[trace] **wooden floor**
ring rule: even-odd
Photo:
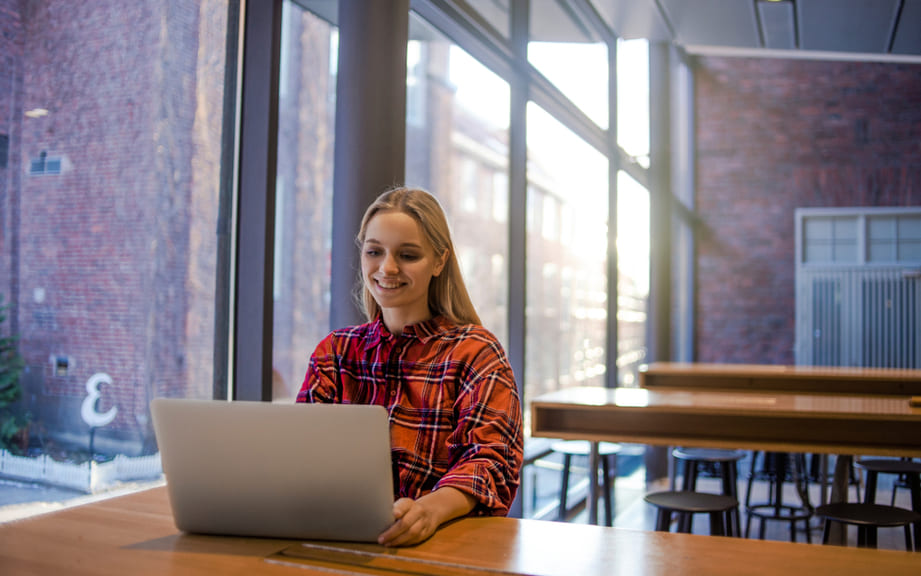
[[[645,470],[642,464],[642,456],[627,454],[618,457],[620,472],[615,482],[614,526],[642,530],[654,530],[656,509],[642,499],[649,492],[670,489],[667,479],[647,485]],[[522,491],[525,516],[553,520],[557,519],[560,478],[560,464],[552,456],[539,465],[525,470]],[[582,463],[574,461],[573,466],[580,467],[571,481],[575,486],[570,492],[573,509],[566,521],[586,524],[589,516],[583,501],[587,483]],[[901,528],[885,528],[878,531],[879,549],[905,550],[904,533]],[[789,522],[767,521],[764,538],[770,540],[791,541]],[[893,475],[880,475],[877,496],[877,503],[890,503]],[[752,502],[767,501],[768,486],[766,482],[756,481],[752,490]],[[717,493],[721,490],[719,480],[714,478],[700,478],[697,490]],[[739,499],[744,499],[747,482],[748,460],[742,460],[739,469]],[[813,545],[821,545],[822,535],[821,520],[813,517],[810,533]],[[709,524],[705,514],[694,519],[693,533],[709,534]],[[910,495],[906,489],[897,489],[895,506],[911,508]],[[810,502],[815,506],[820,502],[820,486],[811,483],[809,491]],[[785,502],[800,502],[792,486],[786,485],[784,493]],[[850,527],[848,533],[849,545],[856,546],[856,528]],[[759,538],[757,518],[752,520],[750,537]],[[849,491],[849,501],[855,501],[857,494],[853,485]],[[744,534],[747,519],[742,508],[741,525]],[[797,542],[806,542],[800,529],[797,535]],[[603,521],[603,507],[599,506],[599,520]],[[859,489],[862,498],[862,485]],[[641,453],[639,446],[636,452]]]

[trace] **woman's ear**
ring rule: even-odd
[[[436,258],[436,264],[433,273],[433,277],[438,277],[446,264],[448,258],[449,252],[447,249],[446,251]]]

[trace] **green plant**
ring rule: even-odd
[[[24,361],[18,350],[18,339],[15,335],[7,336],[0,334],[0,449],[4,449],[14,452],[20,452],[20,447],[14,440],[20,432],[28,423],[28,418],[16,410],[16,405],[22,394],[20,375],[24,366]],[[0,295],[0,328],[6,319],[8,306],[4,304]]]

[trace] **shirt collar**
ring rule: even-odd
[[[455,327],[453,323],[443,316],[439,315],[424,321],[404,327],[403,336],[420,340],[423,344]],[[366,342],[365,350],[374,348],[385,342],[393,341],[397,338],[387,330],[381,315],[376,318],[370,325],[370,329]]]

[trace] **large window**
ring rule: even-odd
[[[528,177],[526,342],[525,401],[547,392],[576,385],[603,385],[607,361],[605,354],[607,311],[606,251],[607,247],[608,175],[607,159],[538,106],[532,103],[528,107]]]
[[[302,384],[311,352],[329,331],[330,269],[335,102],[338,38],[336,27],[288,0],[283,4],[279,91],[278,161],[276,175],[273,349],[273,400],[290,403]]]
[[[617,315],[618,337],[617,349],[618,385],[629,386],[638,385],[638,368],[646,359],[646,326],[650,271],[650,217],[649,192],[623,171],[618,171],[618,204],[617,215],[618,291]]]
[[[227,0],[184,0],[168,3],[74,3],[63,0],[39,0],[27,3],[8,3],[0,13],[0,150],[0,293],[9,307],[0,334],[17,337],[16,346],[24,362],[19,400],[10,406],[0,400],[2,477],[41,482],[48,487],[39,497],[62,497],[56,490],[101,491],[125,481],[159,476],[159,464],[148,406],[158,396],[211,398],[216,318],[226,313],[217,307],[216,286],[228,279],[216,277],[218,253],[230,213],[222,203],[222,150],[234,140],[225,128],[226,66],[236,66],[226,55],[228,32],[236,35],[236,24],[230,25]],[[4,503],[16,502],[15,484],[0,485]]]
[[[417,16],[411,15],[407,70],[407,145],[406,184],[426,188],[439,198],[448,216],[466,285],[483,324],[507,346],[507,307],[508,281],[506,255],[508,251],[508,163],[509,85]]]

